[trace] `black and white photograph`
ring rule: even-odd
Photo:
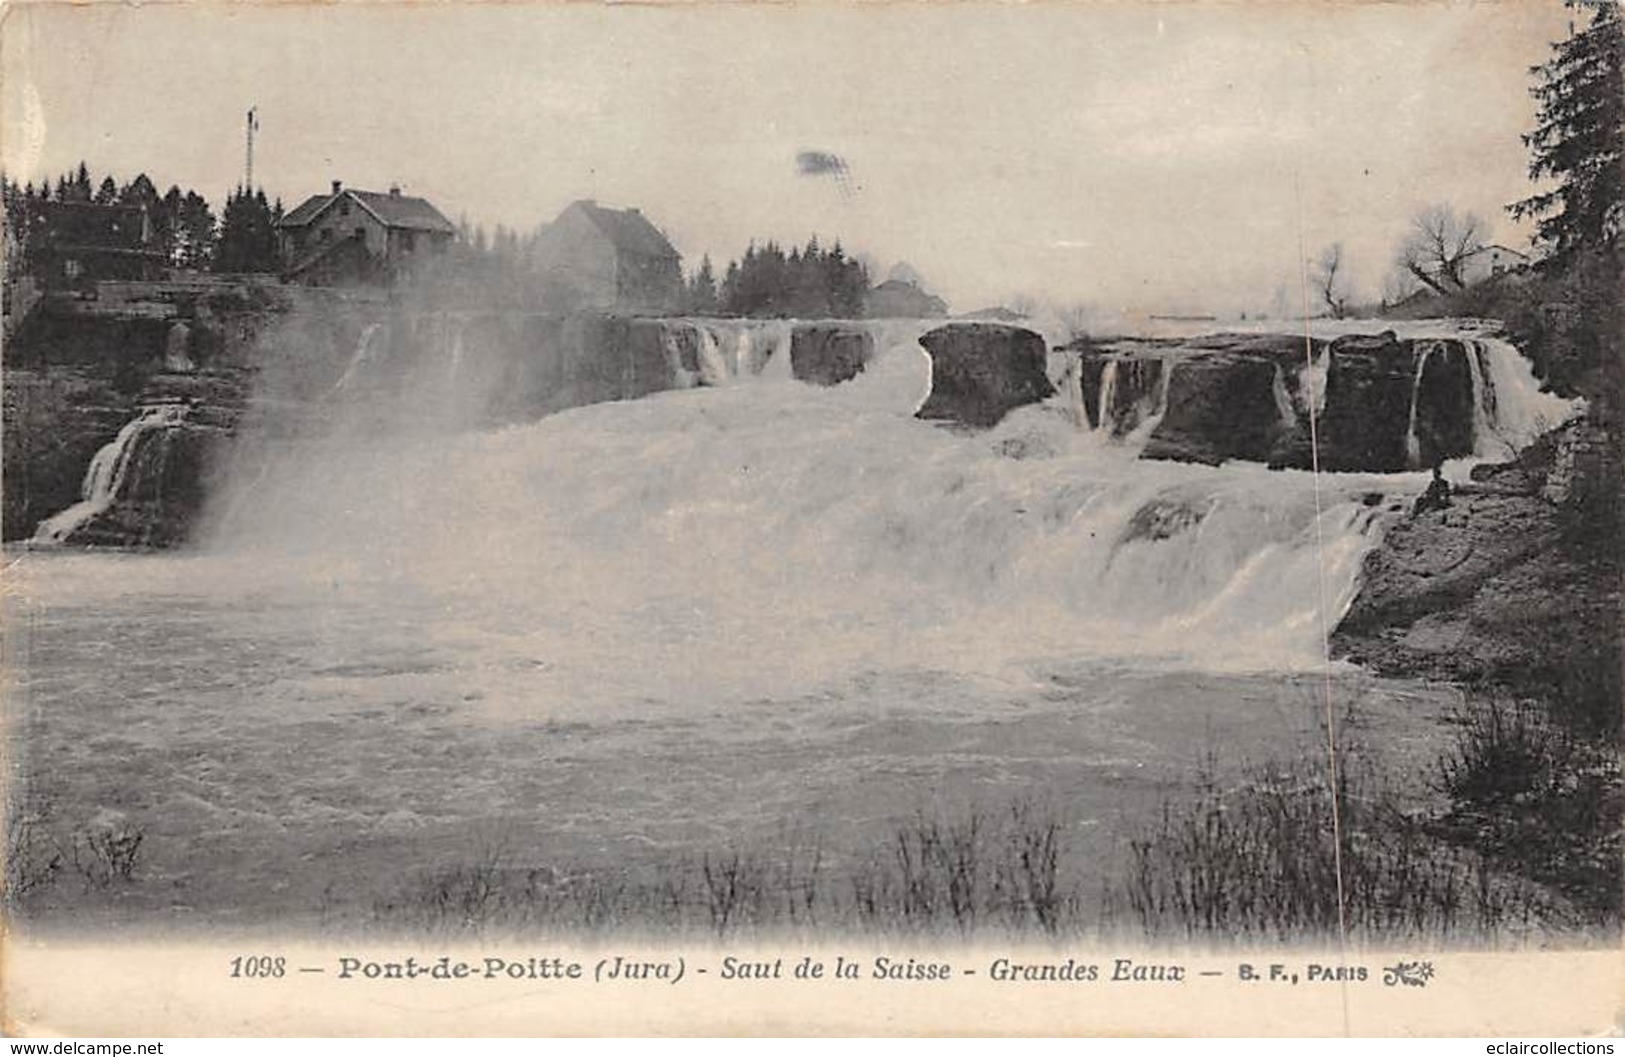
[[[0,10],[0,187],[4,201],[2,572],[5,1030],[18,1035],[645,1034],[1585,1034],[1618,1024],[1621,976],[1621,589],[1625,23],[1618,0],[1365,3],[69,3],[22,0]]]

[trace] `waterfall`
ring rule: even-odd
[[[694,327],[698,343],[698,364],[701,384],[711,387],[720,387],[729,384],[735,372],[730,370],[730,366],[721,353],[716,335],[709,325],[694,323]]]
[[[1307,365],[1299,372],[1298,395],[1300,403],[1307,408],[1311,408],[1316,419],[1323,416],[1325,411],[1326,389],[1330,351],[1328,345],[1322,345],[1318,352],[1311,356]]]
[[[1544,432],[1564,423],[1580,411],[1582,404],[1579,400],[1567,400],[1541,391],[1539,382],[1534,376],[1532,363],[1509,342],[1498,337],[1474,339],[1475,354],[1469,358],[1475,372],[1474,385],[1475,455],[1490,458],[1505,458],[1516,454]]]
[[[732,338],[730,353],[733,373],[736,377],[745,378],[759,373],[762,365],[756,361],[755,329],[747,326],[731,328]]]
[[[182,404],[162,404],[145,408],[133,419],[122,427],[114,439],[96,452],[88,467],[81,486],[81,500],[41,522],[36,529],[33,542],[43,544],[59,544],[67,541],[74,532],[111,507],[125,488],[131,464],[139,448],[149,434],[167,429],[184,421],[190,408]]]
[[[1104,431],[1109,435],[1112,427],[1111,414],[1115,401],[1119,370],[1119,359],[1113,358],[1107,360],[1103,365],[1097,402],[1097,428]]]
[[[367,325],[362,332],[350,361],[340,378],[327,395],[329,398],[349,388],[363,367],[372,357],[377,334],[381,331],[384,324],[376,322]]]
[[[1278,362],[1274,367],[1272,382],[1272,393],[1280,419],[1284,426],[1290,429],[1297,424],[1297,416],[1285,380],[1285,374]]]
[[[1414,469],[1420,467],[1421,459],[1419,438],[1416,431],[1419,398],[1424,373],[1428,362],[1438,343],[1434,341],[1417,341],[1414,346],[1416,358],[1406,438],[1407,465]]]
[[[840,672],[902,649],[925,664],[977,664],[979,654],[1181,654],[1232,667],[1320,664],[1318,571],[1326,563],[1328,623],[1336,623],[1376,535],[1366,477],[1317,484],[1309,473],[1138,461],[1128,446],[1081,441],[1065,415],[1017,411],[987,435],[937,429],[909,417],[902,382],[924,380],[898,334],[871,371],[837,387],[770,385],[695,390],[686,397],[599,404],[503,430],[289,461],[246,501],[225,545],[282,551],[387,579],[410,567],[413,590],[443,590],[471,608],[547,637],[548,650],[650,658],[676,669],[715,673],[713,646],[725,644],[727,671],[778,672],[770,644],[814,643],[806,663]],[[1010,458],[1013,447],[1045,457]]]
[[[762,377],[783,380],[789,380],[793,378],[791,347],[793,339],[793,323],[783,320],[770,323],[766,329],[772,337],[772,346],[758,372]]]
[[[1472,393],[1472,411],[1474,446],[1474,457],[1496,457],[1495,430],[1494,387],[1486,375],[1484,360],[1484,348],[1482,340],[1474,339],[1467,342],[1467,355]]]
[[[1089,426],[1082,388],[1082,356],[1075,353],[1066,353],[1066,363],[1061,376],[1061,387],[1065,393],[1068,409],[1074,423],[1079,430],[1087,430]]]
[[[1158,363],[1159,371],[1156,393],[1150,409],[1141,419],[1128,440],[1132,443],[1142,448],[1158,427],[1166,414],[1171,381],[1175,366],[1179,358],[1176,354],[1165,354]]]

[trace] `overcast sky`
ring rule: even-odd
[[[1433,200],[1480,212],[1501,241],[1521,247],[1527,238],[1501,207],[1527,193],[1522,133],[1533,117],[1526,68],[1543,60],[1571,17],[1557,0],[1467,4],[1317,3],[772,6],[411,5],[30,5],[8,11],[3,36],[3,165],[17,179],[41,179],[86,159],[94,171],[194,186],[218,204],[242,176],[244,110],[259,107],[255,181],[290,207],[335,179],[373,190],[397,182],[458,219],[530,229],[579,196],[644,208],[689,259],[735,257],[750,238],[838,238],[885,264],[905,258],[959,310],[1027,295],[1145,312],[1267,307],[1282,283],[1298,298],[1298,249],[1343,240],[1359,287],[1377,294],[1410,213]],[[799,174],[795,156],[808,149],[844,157],[850,179]]]

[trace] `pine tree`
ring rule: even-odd
[[[718,291],[711,261],[708,254],[703,256],[700,267],[690,281],[688,295],[688,311],[697,315],[712,315],[718,311]]]
[[[118,198],[118,190],[117,183],[110,174],[100,184],[93,199],[95,203],[105,205],[114,204]]]
[[[251,193],[241,187],[228,199],[223,215],[214,266],[216,271],[250,273],[276,271],[280,267],[271,208],[262,190]]]
[[[153,183],[145,173],[140,173],[117,194],[116,200],[121,204],[146,207],[150,217],[154,214],[159,203],[159,196]]]
[[[1509,207],[1515,218],[1536,217],[1538,236],[1560,260],[1578,251],[1611,249],[1617,245],[1625,209],[1625,154],[1625,78],[1621,78],[1625,44],[1619,0],[1599,0],[1589,26],[1553,46],[1553,58],[1530,70],[1536,81],[1530,92],[1540,102],[1536,128],[1522,138],[1532,153],[1530,178],[1555,180],[1556,188],[1538,193]]]
[[[183,268],[207,269],[213,261],[216,247],[216,230],[215,219],[206,199],[191,190],[178,203],[176,219],[176,263]]]

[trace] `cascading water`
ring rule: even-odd
[[[929,389],[930,365],[917,340],[934,323],[870,324],[876,354],[855,379],[828,389],[798,384],[715,387],[674,401],[655,399],[583,408],[504,431],[373,443],[289,458],[256,475],[253,489],[223,499],[237,508],[217,546],[292,550],[370,568],[378,556],[452,592],[511,602],[519,584],[582,615],[609,597],[625,612],[589,618],[634,654],[672,630],[638,625],[652,598],[692,597],[707,621],[748,641],[747,624],[780,606],[761,591],[792,590],[812,623],[935,643],[946,661],[988,635],[1020,640],[1019,649],[1129,653],[1195,653],[1206,663],[1297,664],[1319,659],[1317,599],[1293,586],[1315,582],[1314,565],[1326,562],[1334,624],[1380,527],[1354,495],[1393,488],[1384,478],[1341,474],[1318,520],[1310,475],[1238,464],[1221,468],[1135,461],[1133,444],[1103,446],[1076,433],[1065,391],[1042,406],[1017,411],[990,434],[960,436],[910,418]],[[1474,351],[1477,435],[1523,442],[1573,409],[1539,392],[1526,363],[1510,345],[1484,338]],[[708,320],[695,325],[702,371],[714,378],[789,379],[791,321]],[[61,538],[110,502],[137,437],[181,412],[155,407],[127,426],[86,472],[85,501],[41,526],[40,539]],[[1129,373],[1115,358],[1102,365],[1096,422],[1108,433],[1123,386],[1133,384],[1141,434],[1165,413],[1177,352]],[[338,388],[349,385],[376,354],[382,326],[365,329]],[[447,330],[454,379],[462,374],[464,328]],[[1291,407],[1287,374],[1274,378],[1277,408]],[[1414,394],[1434,345],[1418,348]],[[1230,648],[1243,626],[1253,653]]]
[[[720,387],[741,380],[760,378],[770,380],[791,379],[789,347],[795,321],[786,320],[712,319],[685,320],[683,325],[692,327],[697,342],[698,380],[706,387]]]
[[[1360,561],[1378,535],[1372,512],[1354,499],[1376,485],[1352,475],[1333,489],[1318,520],[1310,475],[1243,466],[1219,468],[1136,461],[1133,450],[1078,434],[1062,397],[1013,413],[990,433],[967,435],[913,419],[928,365],[913,327],[877,332],[877,355],[862,375],[840,386],[766,385],[693,390],[679,400],[654,399],[592,406],[506,430],[390,449],[384,474],[376,451],[293,462],[256,490],[221,548],[308,557],[363,579],[408,577],[411,590],[449,598],[472,625],[523,637],[580,694],[607,670],[632,698],[676,677],[695,685],[782,695],[899,655],[923,665],[978,668],[1036,655],[1185,657],[1193,664],[1259,668],[1311,666],[1320,662],[1317,563],[1326,562],[1333,624],[1353,593]]]
[[[1418,341],[1415,348],[1415,366],[1411,393],[1406,440],[1407,465],[1412,468],[1418,468],[1421,463],[1420,440],[1417,431],[1418,408],[1423,379],[1429,359],[1436,349],[1437,343],[1433,341]]]
[[[744,377],[758,372],[762,365],[756,361],[757,352],[754,329],[747,327],[732,328],[728,352],[730,372],[736,377]],[[724,329],[725,335],[730,332]]]
[[[1106,361],[1102,368],[1097,403],[1096,428],[1107,433],[1112,433],[1112,413],[1115,403],[1120,365],[1119,359],[1113,358]]]
[[[1299,373],[1298,382],[1298,399],[1302,406],[1311,410],[1317,419],[1325,413],[1326,391],[1330,351],[1328,346],[1322,345],[1319,349],[1311,354],[1306,364]]]
[[[737,374],[737,368],[730,370],[730,366],[721,353],[716,335],[711,326],[704,324],[696,324],[695,328],[698,345],[698,359],[701,384],[712,387],[726,386]]]
[[[1297,416],[1286,382],[1285,373],[1280,364],[1275,364],[1272,380],[1272,394],[1278,414],[1282,422],[1288,426],[1295,424]]]
[[[342,375],[327,395],[332,397],[350,388],[374,354],[377,337],[383,327],[382,323],[374,322],[365,326],[357,343],[356,349]]]
[[[1542,392],[1530,362],[1509,342],[1501,337],[1471,338],[1470,368],[1473,373],[1474,394],[1475,454],[1479,458],[1502,459],[1514,456],[1544,432],[1565,422],[1579,412],[1581,403]]]
[[[140,414],[122,427],[114,439],[95,453],[88,467],[81,486],[81,500],[41,522],[36,528],[33,543],[50,545],[64,543],[80,528],[110,508],[123,492],[132,462],[142,444],[154,433],[182,423],[190,408],[181,404],[162,404],[143,409]]]

